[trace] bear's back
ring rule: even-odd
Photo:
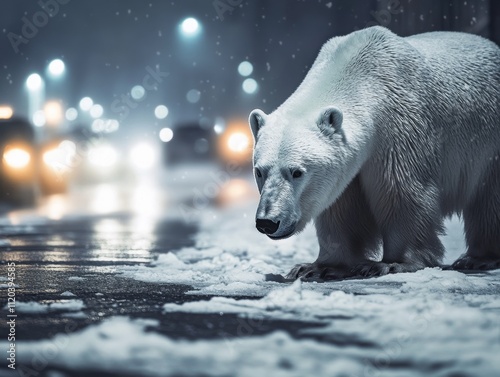
[[[425,60],[438,80],[445,80],[451,85],[461,82],[465,85],[472,86],[479,85],[485,88],[499,89],[500,85],[500,50],[496,44],[484,38],[471,34],[455,32],[431,32],[403,38],[424,56]]]

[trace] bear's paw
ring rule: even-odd
[[[455,261],[452,265],[452,269],[462,271],[482,271],[500,269],[500,259],[492,259],[478,258],[466,255],[464,255]]]
[[[301,280],[309,282],[314,282],[312,281],[321,282],[345,279],[352,276],[352,273],[347,268],[317,265],[316,263],[306,263],[304,264],[299,264],[293,267],[291,271],[287,274],[286,278],[295,280],[300,278]]]

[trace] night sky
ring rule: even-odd
[[[324,42],[333,36],[345,34],[373,24],[382,24],[403,35],[434,30],[462,30],[488,36],[489,1],[411,1],[287,0],[266,1],[206,0],[159,1],[119,0],[60,0],[59,9],[25,44],[20,44],[17,54],[9,40],[9,33],[21,34],[23,25],[43,9],[37,1],[17,0],[3,0],[0,25],[0,103],[13,104],[17,114],[27,115],[27,92],[24,85],[28,74],[39,72],[46,80],[46,99],[62,99],[65,107],[76,107],[82,97],[89,96],[104,107],[105,117],[118,118],[116,106],[134,85],[141,84],[151,70],[161,73],[161,82],[157,82],[156,90],[147,90],[145,100],[134,105],[122,120],[122,129],[152,132],[162,126],[176,127],[179,122],[203,120],[211,121],[217,117],[246,116],[251,109],[258,107],[269,113],[288,97],[301,81]],[[250,76],[260,85],[256,94],[247,94],[242,89],[243,78],[238,72],[238,64],[248,60],[255,68]],[[55,58],[64,60],[67,70],[64,79],[57,83],[46,78],[45,71],[48,63]],[[195,17],[201,25],[201,34],[189,40],[181,35],[179,25],[187,17]],[[154,107],[164,103],[169,109],[169,117],[159,122],[154,116]],[[201,93],[199,101],[191,104],[185,96],[192,88]],[[215,4],[224,12],[220,20]],[[224,11],[224,6],[235,8],[231,11]],[[48,4],[56,0],[41,0]]]

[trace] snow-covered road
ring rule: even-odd
[[[152,331],[158,324],[156,320],[113,317],[70,334],[60,334],[51,339],[18,343],[20,362],[29,362],[41,354],[52,365],[71,370],[91,369],[131,375],[170,376],[186,375],[221,376],[415,376],[499,376],[500,369],[500,271],[466,275],[458,272],[429,269],[410,274],[401,274],[369,279],[322,283],[302,283],[285,284],[265,281],[264,274],[284,274],[296,263],[313,261],[317,252],[317,243],[311,226],[294,238],[277,242],[269,240],[255,230],[253,219],[254,202],[220,211],[209,207],[200,213],[200,230],[196,237],[194,247],[182,248],[160,256],[152,265],[119,266],[122,276],[145,282],[187,284],[194,288],[187,294],[197,296],[197,300],[181,304],[171,303],[163,305],[163,312],[210,313],[236,313],[241,319],[238,337],[209,340],[176,340]],[[304,322],[302,333],[309,336],[296,338],[283,331],[276,331],[267,335],[256,335],[265,318]],[[442,238],[448,251],[446,262],[452,262],[464,249],[461,224],[456,218],[447,223],[448,235]],[[321,327],[311,328],[311,323],[319,323]],[[206,295],[215,296],[207,301]]]

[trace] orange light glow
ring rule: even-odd
[[[222,206],[234,205],[235,204],[242,203],[248,200],[252,200],[257,198],[258,194],[252,185],[248,181],[241,179],[233,179],[222,186],[219,194],[217,200],[218,204]]]
[[[253,144],[253,139],[247,122],[242,120],[229,121],[227,127],[220,136],[218,146],[219,155],[222,159],[240,164],[250,163],[251,159]]]
[[[26,150],[22,148],[14,147],[7,147],[3,155],[4,162],[11,168],[16,169],[21,169],[27,167],[31,159],[30,153]]]
[[[63,118],[63,109],[61,103],[57,101],[50,101],[45,104],[44,109],[44,113],[47,125],[52,126],[56,126],[60,124],[62,122]]]
[[[4,105],[0,105],[0,119],[10,119],[13,115],[13,110],[11,106]]]

